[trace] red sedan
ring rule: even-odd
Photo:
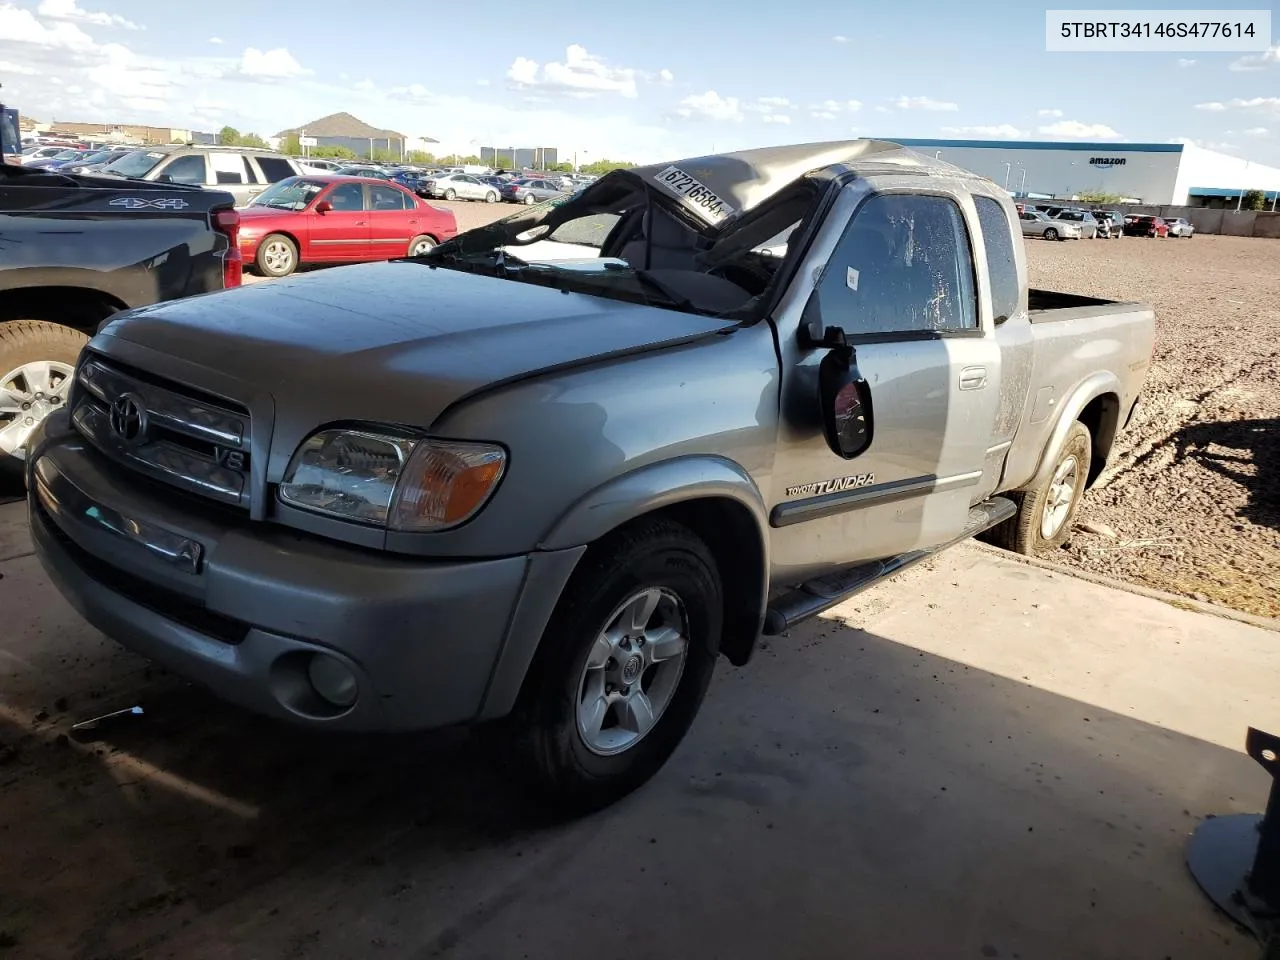
[[[240,214],[239,243],[244,262],[268,277],[283,277],[293,272],[300,264],[349,263],[422,255],[438,243],[457,235],[456,221],[452,212],[434,207],[395,183],[357,177],[316,175],[283,179],[256,197]]]

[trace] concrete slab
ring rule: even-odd
[[[1013,562],[967,545],[767,645],[747,669],[721,668],[693,734],[658,778],[627,801],[584,821],[554,828],[531,828],[510,785],[461,733],[390,739],[309,736],[243,715],[155,672],[83,626],[55,595],[30,557],[1,563],[0,742],[12,747],[0,771],[0,930],[18,939],[16,956],[32,959],[116,955],[158,957],[473,958],[702,957],[1249,958],[1258,950],[1200,897],[1181,862],[1186,836],[1203,815],[1258,810],[1268,779],[1240,750],[1246,725],[1278,725],[1276,634]],[[74,717],[137,701],[148,715],[107,729],[97,745],[58,741]]]

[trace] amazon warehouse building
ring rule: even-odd
[[[1084,195],[1107,195],[1122,203],[1235,209],[1243,193],[1254,190],[1264,192],[1267,210],[1271,210],[1280,190],[1280,169],[1185,144],[1060,142],[909,139],[886,138],[922,153],[928,153],[995,181],[1019,198],[1071,200]]]

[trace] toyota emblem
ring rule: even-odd
[[[131,394],[126,394],[117,398],[112,404],[110,412],[110,424],[113,431],[119,438],[127,443],[136,443],[146,436],[148,425],[147,413],[139,398]]]

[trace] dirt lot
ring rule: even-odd
[[[1118,241],[1028,242],[1032,285],[1118,299],[1152,302],[1158,317],[1157,345],[1142,408],[1100,485],[1085,501],[1080,520],[1084,526],[1056,559],[1096,572],[1262,616],[1280,617],[1280,242],[1203,235],[1190,240],[1125,239]]]

